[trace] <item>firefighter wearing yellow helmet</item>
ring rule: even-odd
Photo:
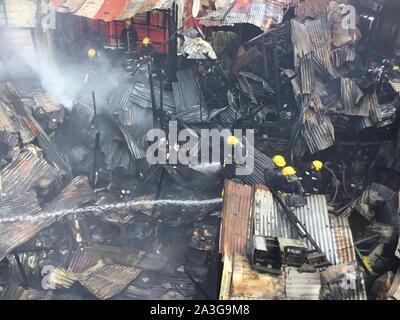
[[[228,146],[229,145],[230,145],[234,146],[238,144],[239,143],[239,139],[236,136],[232,135],[233,136],[229,136],[227,139]]]
[[[276,187],[277,181],[279,181],[282,174],[282,170],[286,165],[286,160],[284,156],[280,155],[275,155],[272,159],[274,166],[271,168],[266,168],[264,172],[264,176],[265,184],[268,186],[272,185]]]
[[[276,155],[273,157],[273,161],[276,166],[280,168],[282,168],[286,166],[286,159],[281,155]]]
[[[151,45],[151,39],[147,37],[145,37],[142,42],[145,47],[149,47],[147,46]]]
[[[87,54],[89,58],[93,58],[97,55],[97,51],[93,48],[89,48]]]
[[[319,194],[321,191],[321,187],[322,175],[321,171],[323,170],[324,166],[323,162],[319,160],[316,160],[312,161],[309,169],[305,170],[302,178],[303,180],[303,184],[305,192],[305,193],[309,195],[314,194]]]

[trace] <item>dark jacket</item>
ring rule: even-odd
[[[302,183],[305,191],[308,194],[316,194],[320,193],[322,176],[320,171],[310,170],[306,170],[303,175],[303,179]]]

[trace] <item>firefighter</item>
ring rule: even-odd
[[[282,176],[282,170],[286,165],[286,159],[281,155],[275,155],[273,158],[274,168],[270,169],[270,168],[265,169],[264,174],[265,183],[267,186],[271,186],[275,191],[279,186],[283,177]]]
[[[152,45],[151,39],[147,37],[146,37],[142,40],[143,48],[141,50],[142,53],[142,57],[145,59],[153,52],[154,48]]]
[[[296,172],[295,168],[291,167],[292,166],[288,166],[282,169],[282,175],[284,179],[280,178],[279,181],[280,183],[278,187],[278,191],[280,191],[281,195],[284,199],[287,205],[293,207],[300,207],[305,205],[306,201],[304,197],[304,191],[301,183],[297,176],[297,172]]]
[[[233,148],[233,153],[229,154],[227,158],[223,159],[223,165],[226,179],[230,179],[235,177],[235,171],[236,165],[234,157],[235,153],[243,152],[242,151],[243,145],[237,137],[233,135],[227,137],[226,143],[230,146],[234,147]],[[221,154],[222,158],[224,155]]]
[[[322,176],[321,171],[324,167],[323,163],[319,160],[314,160],[311,164],[310,169],[305,170],[302,179],[303,179],[303,183],[304,189],[306,194],[317,194],[320,192],[321,186]]]
[[[131,20],[126,20],[125,23],[125,28],[121,31],[120,38],[121,44],[125,50],[129,52],[130,51],[135,49],[137,44],[138,38],[136,30],[132,24]]]

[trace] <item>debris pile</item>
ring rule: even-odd
[[[71,109],[52,101],[44,90],[27,88],[16,79],[1,83],[0,91],[0,298],[5,299],[291,299],[333,300],[400,299],[400,225],[399,106],[400,59],[394,56],[386,57],[369,49],[372,31],[361,27],[343,28],[343,5],[353,5],[352,1],[343,1],[342,5],[329,1],[235,1],[217,6],[198,20],[203,25],[171,36],[182,40],[178,68],[172,77],[165,72],[170,65],[154,58],[154,53],[116,58],[115,65],[127,67],[117,84],[102,80],[108,72],[99,67],[83,76],[82,89]],[[304,195],[302,203],[287,202],[287,194],[273,189],[266,181],[265,172],[276,169],[272,157],[285,154],[285,165],[294,166],[303,181],[314,159],[322,163],[320,187]],[[247,160],[254,162],[254,168],[242,175],[244,165],[222,154],[215,159],[201,139],[204,132],[219,132],[212,146],[230,145],[240,149]],[[173,163],[183,151],[208,162]],[[156,145],[163,161],[152,163],[149,159],[149,150]],[[189,147],[178,135],[182,129],[197,142]],[[150,145],[149,132],[165,133],[155,145]],[[236,134],[254,129],[254,137]]]

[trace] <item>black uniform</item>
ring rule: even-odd
[[[270,168],[265,169],[264,174],[264,178],[266,186],[270,187],[276,191],[278,191],[283,182],[283,179],[286,180],[286,178],[282,176],[281,170],[283,169],[276,167],[272,168],[274,169],[268,169]]]
[[[316,194],[320,193],[322,176],[320,171],[312,170],[306,170],[303,175],[303,184],[306,194]]]
[[[136,29],[132,26],[129,27],[125,27],[122,31],[120,37],[120,41],[122,46],[127,50],[136,48],[136,44],[138,40]]]
[[[273,169],[266,169],[264,172],[264,177],[266,185],[269,186],[276,191],[279,191],[285,193],[292,194],[296,194],[303,195],[303,190],[301,182],[297,179],[290,182],[286,177],[282,175],[281,170],[283,169],[277,167]]]

